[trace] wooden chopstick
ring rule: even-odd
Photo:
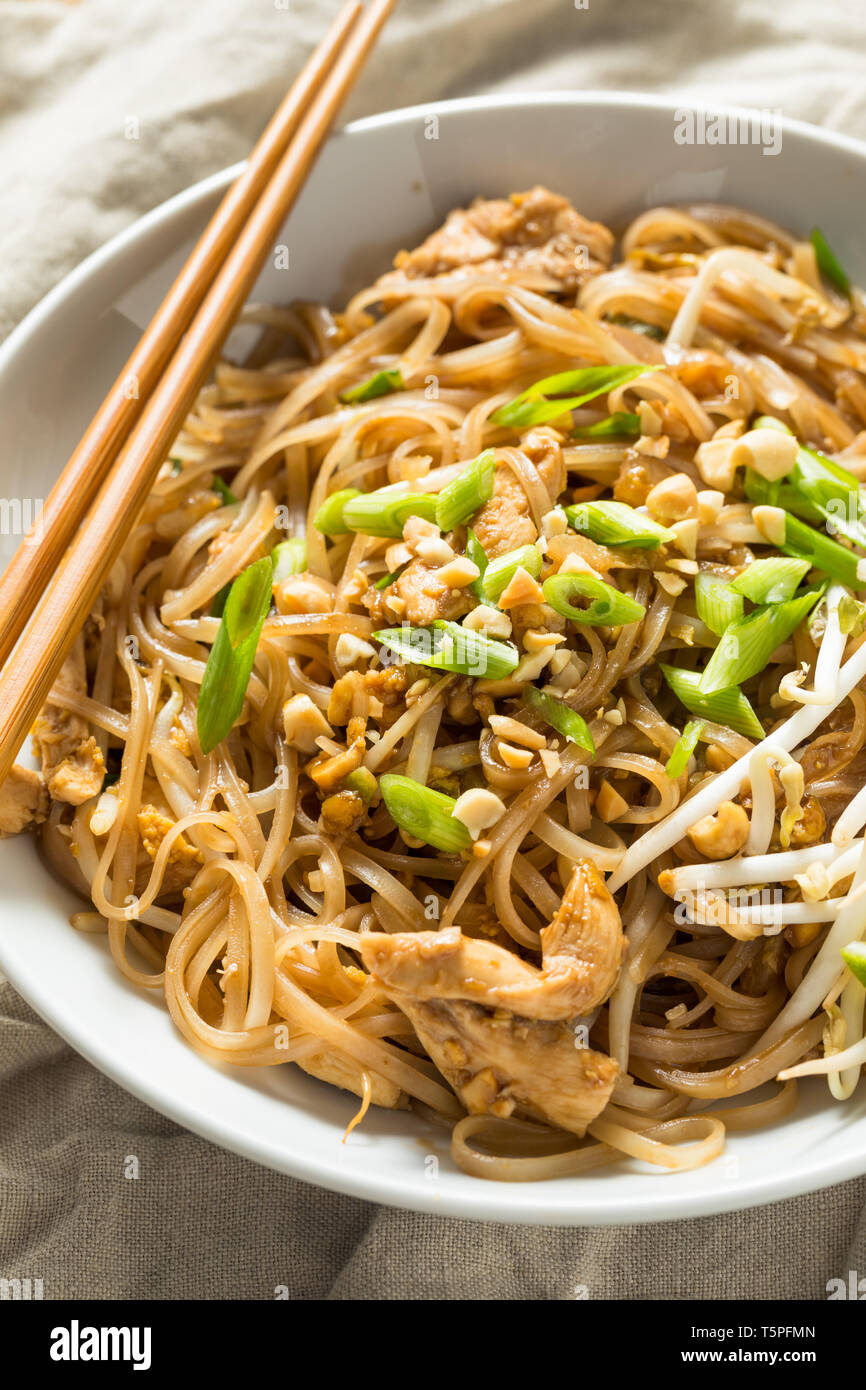
[[[0,667],[5,662],[29,619],[45,587],[67,549],[84,513],[93,501],[116,454],[143,409],[156,381],[214,278],[316,93],[334,64],[346,38],[363,10],[358,0],[349,0],[291,87],[252,152],[242,173],[230,188],[45,501],[38,523],[41,539],[37,545],[31,535],[20,546],[0,580]]]
[[[348,93],[396,0],[375,0],[350,31],[344,45],[247,220],[129,434],[59,568],[50,579],[29,624],[0,675],[0,783],[5,778],[73,642],[121,550],[161,464],[231,328],[312,165],[336,113]]]

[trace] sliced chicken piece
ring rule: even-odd
[[[540,970],[507,949],[486,941],[465,937],[456,926],[436,932],[398,933],[371,933],[361,938],[360,951],[365,965],[385,991],[399,1001],[404,994],[415,1000],[460,999],[534,1019],[567,1020],[588,1013],[607,997],[614,985],[622,958],[624,940],[619,912],[593,863],[582,859],[576,866],[558,912],[541,934],[542,966]]]
[[[394,591],[405,606],[403,613],[405,621],[415,626],[426,626],[439,619],[454,620],[468,612],[473,607],[473,600],[465,590],[452,588],[440,579],[436,570],[427,566],[419,559],[413,559],[392,586]]]
[[[558,498],[565,488],[567,479],[562,452],[562,437],[558,432],[548,426],[539,426],[531,430],[521,441],[520,448],[534,464],[553,502]]]
[[[473,523],[473,530],[490,560],[524,545],[533,544],[539,535],[532,519],[530,505],[523,487],[511,469],[503,465],[496,469],[493,497],[481,507]]]
[[[297,1059],[297,1065],[308,1074],[340,1089],[350,1091],[359,1097],[363,1097],[363,1079],[358,1064],[338,1052],[333,1051]],[[393,1082],[370,1071],[371,1103],[383,1108],[396,1109],[410,1108],[407,1094]]]
[[[32,736],[34,750],[42,762],[42,772],[51,799],[79,805],[99,792],[103,783],[105,771],[103,756],[85,720],[53,703],[50,696],[36,720]],[[60,671],[56,685],[76,693],[87,694],[84,647],[83,637],[79,634]]]
[[[42,779],[36,771],[15,764],[0,787],[0,838],[19,834],[24,830],[41,823],[46,819],[49,808],[49,796]]]
[[[552,288],[571,292],[608,266],[614,240],[606,227],[583,218],[566,199],[539,185],[527,192],[512,194],[509,199],[477,200],[469,208],[452,211],[444,224],[412,252],[401,252],[395,259],[395,268],[378,281],[385,288],[390,281],[451,275],[487,274],[505,279],[515,272],[537,272],[553,282]]]
[[[378,700],[381,705],[389,708],[401,704],[407,685],[406,669],[395,665],[372,671],[351,670],[339,678],[332,687],[327,712],[329,720],[334,724],[345,726],[353,716],[365,718],[369,717],[371,700]]]
[[[566,1021],[586,1013],[606,998],[613,986],[622,957],[623,937],[619,912],[593,864],[584,859],[576,867],[559,911],[542,934],[542,969],[526,963],[509,950],[488,941],[466,937],[455,927],[436,932],[366,934],[360,938],[361,959],[375,980],[409,1018],[428,1053],[471,1112],[509,1116],[515,1108],[580,1135],[607,1104],[619,1069],[611,1058],[582,1047]]]
[[[415,1027],[418,1037],[440,1071],[471,1113],[507,1117],[516,1110],[582,1136],[588,1124],[603,1110],[611,1095],[619,1067],[610,1057],[579,1046],[575,1035],[566,1023],[531,1021],[460,1000],[414,1001],[401,994],[396,1001]]]

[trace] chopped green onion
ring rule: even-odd
[[[419,516],[430,522],[435,521],[437,497],[433,493],[396,493],[389,487],[365,494],[361,493],[344,503],[342,514],[343,522],[348,530],[382,538],[401,538],[405,522],[411,516]]]
[[[523,692],[523,697],[527,704],[548,724],[568,741],[595,755],[595,745],[587,723],[580,715],[563,701],[552,696],[530,684]]]
[[[840,535],[866,549],[866,511],[861,500],[860,483],[854,474],[816,450],[801,445],[798,450],[792,470],[783,481],[770,482],[750,469],[745,469],[744,484],[747,497],[755,504],[779,506],[813,524],[826,523],[826,530],[831,536]],[[792,433],[784,424],[773,417],[761,416],[754,423],[754,428],[773,428]]]
[[[660,668],[666,682],[675,695],[690,713],[730,728],[749,738],[761,740],[766,736],[764,730],[747,698],[737,686],[708,695],[702,693],[699,689],[701,673],[660,663]]]
[[[840,630],[845,635],[859,635],[866,627],[866,605],[845,592],[840,599],[838,606],[838,614]]]
[[[433,790],[410,778],[387,772],[378,781],[387,810],[397,825],[409,835],[445,853],[457,852],[470,848],[472,843],[469,829],[453,814],[456,803],[455,799]]]
[[[215,474],[213,479],[212,490],[220,496],[224,505],[231,505],[237,503],[239,499],[237,497],[227,485],[220,475]]]
[[[519,663],[518,651],[512,644],[489,638],[453,622],[438,620],[428,627],[415,627],[405,624],[400,628],[382,630],[373,634],[375,639],[398,654],[406,662],[430,668],[481,678],[497,680],[509,676]]]
[[[541,574],[542,558],[539,549],[534,545],[526,545],[498,557],[488,562],[481,578],[481,594],[486,603],[496,603],[513,578],[518,568],[522,568],[537,580]]]
[[[485,450],[441,490],[436,501],[435,519],[442,532],[450,531],[466,522],[493,495],[495,471],[495,457],[492,450]]]
[[[743,616],[744,610],[744,603],[742,595],[736,592],[728,581],[707,571],[700,571],[695,577],[695,597],[697,612],[700,619],[713,633],[720,636],[730,623]]]
[[[856,941],[841,949],[841,955],[848,968],[861,985],[866,985],[866,942]]]
[[[665,330],[658,326],[632,317],[623,313],[618,313],[611,316],[606,316],[607,321],[615,325],[627,327],[633,331],[658,341],[664,341],[666,335]]]
[[[342,783],[346,789],[355,793],[361,798],[365,806],[369,806],[377,795],[379,789],[376,777],[366,768],[362,766],[347,774]]]
[[[313,519],[314,526],[324,535],[331,536],[348,533],[349,528],[345,523],[343,517],[343,510],[347,502],[361,495],[360,489],[349,488],[340,490],[328,496],[319,508]]]
[[[660,526],[647,515],[623,503],[614,501],[596,501],[567,506],[564,510],[571,526],[599,544],[610,546],[628,546],[638,548],[653,549],[674,539],[675,533],[670,529]]]
[[[181,459],[172,456],[169,460],[172,474],[176,476],[183,470],[183,463]]]
[[[852,551],[780,508],[772,508],[775,513],[773,531],[778,520],[781,537],[769,536],[767,530],[759,524],[759,528],[771,543],[786,554],[809,560],[810,566],[852,588],[863,588],[863,581],[858,580],[857,573],[859,557]],[[756,513],[759,509],[755,508],[754,513],[758,522]]]
[[[645,615],[645,607],[607,583],[589,574],[578,572],[551,575],[542,585],[545,602],[559,614],[574,622],[595,626],[617,627],[637,621]],[[576,607],[571,600],[576,597],[591,599],[588,607]]]
[[[206,664],[197,704],[197,729],[202,752],[208,754],[227,736],[241,711],[253,666],[260,633],[271,604],[273,566],[269,556],[248,566],[233,582],[224,606],[220,625]]]
[[[848,277],[820,229],[816,227],[811,232],[810,240],[814,248],[818,267],[822,275],[838,290],[845,295],[850,294],[850,282]]]
[[[390,586],[403,572],[407,567],[408,562],[396,570],[385,574],[377,581],[374,587],[378,590],[383,590]]]
[[[209,612],[209,616],[218,617],[222,616],[227,598],[231,589],[232,581],[228,581],[216,594],[213,598]]]
[[[345,404],[358,404],[397,391],[405,390],[401,372],[397,369],[386,369],[378,372],[365,381],[351,388],[338,393],[340,401]]]
[[[479,570],[479,577],[468,586],[470,590],[480,602],[483,598],[483,578],[489,563],[486,552],[471,527],[467,532],[466,555],[469,560],[476,565]]]
[[[753,420],[751,428],[770,428],[790,435],[794,432],[782,421],[774,416],[764,415],[760,415]]]
[[[802,559],[774,557],[752,561],[746,570],[731,581],[731,588],[757,604],[775,604],[791,599],[810,567],[809,562]]]
[[[639,435],[641,431],[640,419],[638,415],[630,412],[615,412],[605,419],[588,426],[573,428],[572,433],[573,437],[593,439],[598,438]]]
[[[666,775],[673,780],[679,778],[686,769],[690,758],[699,740],[705,726],[704,721],[700,720],[691,720],[686,725],[680,737],[677,741],[665,766]]]
[[[566,414],[591,400],[649,372],[658,371],[659,367],[640,364],[589,367],[556,374],[538,381],[511,401],[502,406],[490,416],[492,423],[506,426],[521,427],[541,424]]]
[[[271,554],[273,569],[273,584],[279,583],[291,575],[302,573],[306,567],[306,541],[302,538],[291,538],[275,546]]]
[[[760,607],[745,617],[736,620],[727,627],[700,679],[700,691],[702,695],[712,694],[741,684],[764,669],[773,651],[789,638],[822,596],[822,586],[787,601]]]

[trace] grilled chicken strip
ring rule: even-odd
[[[466,937],[455,927],[438,932],[374,933],[361,937],[360,952],[366,969],[408,1017],[429,1054],[471,1113],[509,1114],[516,1108],[579,1134],[607,1104],[619,1068],[611,1058],[581,1047],[566,1021],[587,1013],[606,998],[615,982],[624,949],[619,912],[592,862],[579,861],[557,914],[541,934],[542,964],[541,970],[491,942]]]
[[[36,720],[32,737],[34,750],[41,759],[43,776],[52,800],[80,805],[101,790],[105,773],[103,756],[84,719],[54,703],[50,696]],[[58,686],[83,695],[87,694],[84,644],[83,635],[79,634],[62,667],[57,682]]]
[[[588,1013],[607,997],[615,982],[622,957],[624,939],[618,910],[593,863],[582,859],[576,866],[558,913],[541,933],[542,969],[517,957],[514,952],[485,940],[466,937],[455,927],[436,932],[400,933],[371,933],[361,939],[361,953],[365,965],[390,995],[407,994],[416,999],[460,999],[536,1019],[567,1020]]]
[[[49,809],[49,797],[41,777],[35,770],[15,764],[0,787],[0,838],[17,834],[45,820]]]
[[[540,185],[506,199],[477,200],[467,209],[452,210],[444,224],[411,252],[403,251],[395,259],[395,270],[381,277],[378,282],[384,289],[396,280],[486,274],[507,279],[513,273],[536,272],[550,282],[551,289],[571,292],[608,266],[614,241],[608,229],[581,216],[566,199]]]

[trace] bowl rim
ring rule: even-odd
[[[0,955],[0,964],[12,984],[47,1024],[102,1073],[160,1113],[223,1148],[314,1185],[389,1206],[466,1219],[556,1226],[642,1224],[720,1214],[775,1202],[837,1184],[866,1173],[866,1153],[826,1154],[819,1163],[812,1155],[808,1171],[779,1171],[710,1190],[676,1191],[676,1177],[647,1204],[645,1198],[616,1195],[580,1199],[578,1186],[567,1199],[559,1184],[551,1184],[548,1199],[522,1185],[468,1180],[444,1193],[409,1184],[386,1170],[347,1171],[338,1160],[288,1153],[274,1138],[241,1136],[209,1113],[190,1116],[183,1106],[161,1093],[158,1076],[150,1082],[132,1080],[111,1055],[79,1037],[71,1024],[57,1026],[48,1002],[17,982],[14,964],[10,968]],[[756,108],[616,90],[558,91],[548,92],[498,93],[420,103],[356,119],[330,135],[331,142],[436,115],[456,115],[501,109],[562,107],[668,111],[697,110],[726,116],[754,114]],[[222,193],[243,167],[243,160],[204,177],[150,209],[98,247],[47,292],[0,344],[0,374],[5,371],[28,341],[76,291],[116,256],[147,240],[153,231],[194,210]],[[781,115],[781,127],[806,141],[846,152],[866,164],[866,142]]]

